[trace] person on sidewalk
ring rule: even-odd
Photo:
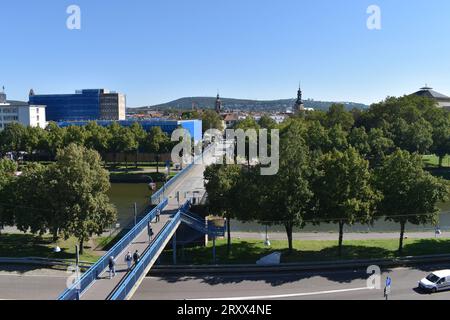
[[[116,276],[116,272],[115,268],[116,264],[115,260],[113,256],[112,255],[109,259],[109,278],[111,279]]]
[[[140,259],[140,255],[138,250],[137,249],[133,255],[133,260],[135,265],[137,265],[139,263]]]
[[[151,221],[149,221],[147,227],[149,239],[149,243],[150,242],[154,239],[153,238],[154,233],[152,228]]]
[[[159,209],[157,209],[156,214],[156,223],[159,223],[160,222],[161,210]]]
[[[127,270],[130,271],[131,269],[132,264],[133,260],[133,258],[131,254],[131,252],[128,252],[126,256],[125,257],[125,261],[127,264]]]

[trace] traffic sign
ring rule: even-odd
[[[389,276],[386,280],[386,287],[391,287],[392,281],[392,280]]]

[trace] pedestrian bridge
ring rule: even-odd
[[[163,251],[172,240],[173,249],[176,254],[176,232],[181,224],[186,224],[191,228],[212,238],[224,236],[225,228],[221,228],[208,224],[206,220],[190,212],[191,202],[188,197],[184,196],[184,204],[180,206],[180,201],[183,195],[187,195],[190,191],[203,189],[203,173],[208,161],[201,164],[191,164],[182,171],[152,197],[152,203],[159,203],[106,254],[94,265],[74,281],[72,285],[59,296],[58,300],[123,300],[130,299],[142,281],[156,262]],[[141,260],[128,271],[125,257],[129,251],[132,255],[136,250],[141,254]],[[112,255],[116,260],[116,276],[111,279],[109,277],[109,259]],[[148,234],[147,225],[151,221],[153,231],[156,236],[151,240]],[[158,211],[162,213],[158,223],[154,222]],[[208,151],[204,151],[204,157],[208,156]]]

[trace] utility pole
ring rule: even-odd
[[[77,245],[75,246],[76,258],[76,282],[77,280],[77,283],[80,278],[80,269],[79,264],[80,266],[79,246]],[[76,291],[77,299],[78,300],[80,300],[80,287],[78,287]],[[77,285],[80,286],[80,284]]]

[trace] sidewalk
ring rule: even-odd
[[[344,233],[344,240],[385,240],[400,239],[400,232],[394,233],[379,233],[376,232],[372,233]],[[293,240],[310,240],[337,241],[339,236],[338,233],[293,233]],[[265,239],[265,233],[237,232],[232,232],[232,237],[235,239]],[[405,236],[410,239],[428,239],[435,238],[435,232],[414,232],[412,233],[406,233]],[[269,240],[287,240],[287,234],[279,232],[281,233],[269,233]],[[444,232],[436,239],[446,239],[450,238],[450,232]]]

